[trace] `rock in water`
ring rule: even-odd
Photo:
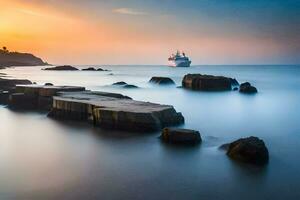
[[[96,71],[96,69],[92,67],[87,68],[81,70],[83,71]]]
[[[99,92],[83,91],[85,92],[62,92],[57,96],[53,96],[53,106],[49,116],[52,117],[64,119],[83,120],[93,122],[94,125],[106,128],[133,131],[138,131],[147,132],[159,130],[163,127],[181,124],[184,123],[184,119],[181,113],[177,112],[176,111],[173,106],[156,104],[147,102],[135,101],[125,96],[119,94]]]
[[[231,90],[232,88],[232,83],[234,79],[222,76],[203,75],[199,74],[189,74],[185,75],[182,81],[182,85],[185,89],[186,88],[194,90],[213,91],[222,91]]]
[[[74,71],[78,70],[78,69],[72,66],[68,65],[62,65],[64,66],[59,66],[46,68],[43,70],[51,70],[66,71]]]
[[[122,87],[129,89],[137,88],[139,87],[131,84],[127,84]]]
[[[244,93],[250,94],[257,93],[257,89],[248,82],[244,82],[246,83],[242,83],[240,86],[239,92]]]
[[[111,85],[118,85],[122,86],[123,85],[127,85],[127,83],[123,81],[119,81],[121,82],[116,82]]]
[[[164,128],[161,135],[161,139],[166,142],[168,143],[181,144],[197,144],[201,142],[202,141],[200,133],[197,131],[188,129],[170,128]]]
[[[43,85],[48,86],[53,86],[53,84],[51,83],[46,83]]]
[[[264,141],[256,137],[251,136],[251,137],[239,139],[231,143],[223,145],[220,147],[227,149],[227,155],[231,158],[235,160],[259,165],[263,165],[267,163],[269,159],[269,155],[267,147],[265,145]]]
[[[149,82],[154,83],[161,85],[175,84],[175,83],[171,78],[167,77],[152,77]]]

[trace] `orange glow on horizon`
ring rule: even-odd
[[[176,49],[181,49],[186,51],[192,59],[196,57],[200,60],[209,60],[219,62],[234,62],[238,63],[243,59],[252,59],[256,56],[264,56],[276,53],[280,50],[279,46],[271,40],[259,39],[250,36],[238,38],[222,37],[192,34],[188,37],[184,37],[185,33],[179,32],[175,34],[166,33],[167,27],[163,30],[151,31],[144,31],[142,26],[137,27],[129,23],[116,23],[100,18],[87,17],[76,10],[65,12],[40,4],[26,3],[16,0],[0,0],[0,46],[7,46],[10,50],[14,50],[24,52],[31,52],[50,63],[65,64],[127,64],[154,63],[166,64],[168,56]],[[169,20],[167,17],[162,20]]]

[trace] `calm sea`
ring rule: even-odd
[[[12,77],[29,79],[40,84],[48,82],[61,85],[73,85],[84,86],[88,89],[121,93],[130,96],[134,99],[172,105],[184,115],[186,123],[183,127],[199,130],[204,142],[199,147],[180,148],[162,144],[158,138],[160,133],[144,134],[103,130],[84,123],[60,122],[47,118],[46,113],[24,112],[14,112],[0,105],[0,199],[154,199],[300,199],[300,73],[300,66],[195,66],[188,68],[171,68],[164,66],[100,66],[111,71],[96,72],[82,71],[42,71],[40,67],[24,67],[0,70]],[[226,92],[194,92],[171,86],[165,87],[149,84],[148,80],[153,76],[170,76],[180,87],[182,77],[188,73],[197,73],[228,76],[236,78],[240,82],[249,81],[260,91],[255,95],[244,95],[234,91]],[[270,161],[266,167],[260,168],[234,162],[228,159],[224,152],[218,149],[221,144],[249,135],[258,136],[264,140],[269,149]],[[139,86],[139,89],[126,89],[110,85],[118,80]]]

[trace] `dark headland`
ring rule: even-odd
[[[22,66],[41,66],[48,65],[48,63],[43,61],[41,58],[37,57],[32,54],[28,53],[13,52],[9,51],[6,47],[2,47],[4,48],[0,49],[0,67]]]

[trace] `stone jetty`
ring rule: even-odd
[[[235,79],[227,77],[221,76],[206,75],[198,74],[189,74],[185,75],[182,81],[182,87],[194,90],[211,91],[221,91],[232,90],[232,86],[238,84],[238,83]]]
[[[152,131],[159,130],[167,126],[177,125],[183,123],[184,119],[181,113],[176,112],[173,106],[167,105],[156,104],[148,102],[136,101],[126,96],[120,94],[88,91],[81,92],[61,92],[56,96],[53,97],[53,106],[49,114],[50,117],[61,119],[84,120],[91,121],[94,125],[106,128],[123,130],[138,131]]]

